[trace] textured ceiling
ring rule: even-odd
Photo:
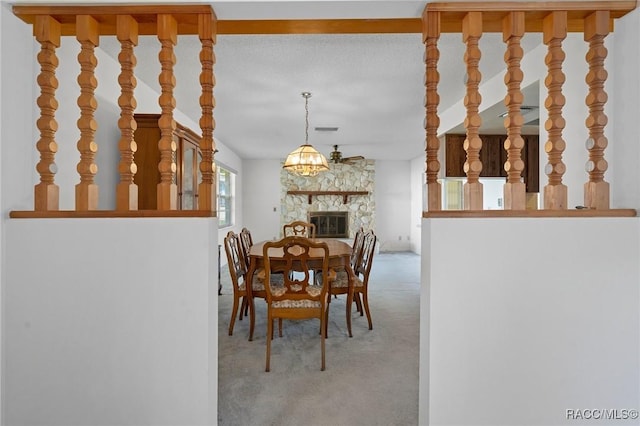
[[[419,34],[368,34],[364,35],[219,35],[215,46],[216,62],[214,69],[216,78],[214,115],[216,122],[215,137],[243,158],[283,159],[287,154],[305,141],[303,90],[313,93],[309,101],[309,142],[328,157],[333,145],[338,145],[344,156],[362,155],[371,159],[408,160],[424,154],[424,47]],[[219,19],[262,19],[419,17],[425,3],[412,1],[310,1],[302,8],[300,2],[265,2],[223,2],[212,3]],[[176,47],[176,106],[198,123],[201,113],[199,104],[200,42],[196,37],[181,36]],[[464,47],[460,34],[443,34],[439,42],[441,81],[439,86],[441,111],[464,97]],[[156,37],[141,37],[135,52],[138,59],[137,78],[159,91],[158,77],[160,69],[157,59],[159,47]],[[503,55],[505,47],[500,34],[487,33],[480,40],[482,55],[480,67],[484,80],[504,71]],[[103,37],[99,46],[116,59],[120,46],[114,38]],[[526,51],[540,43],[539,37],[525,37],[522,44]],[[337,132],[316,132],[313,127],[339,127]],[[488,127],[494,120],[482,119]]]

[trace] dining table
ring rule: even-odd
[[[346,319],[349,336],[352,336],[351,329],[350,301],[353,300],[353,284],[355,275],[350,263],[352,248],[347,242],[334,238],[311,238],[310,240],[317,242],[325,242],[329,250],[329,268],[335,270],[342,269],[346,269],[349,279],[349,294],[346,305]],[[263,249],[267,240],[253,243],[249,251],[250,262],[247,274],[246,283],[253,283],[253,277],[255,273],[265,266]],[[252,285],[247,285],[247,294],[249,302],[250,320],[250,327],[249,340],[252,341],[255,321],[255,311],[253,290]],[[309,253],[310,264],[312,265],[314,259],[318,261],[318,265],[322,265],[322,258],[325,252],[320,249],[311,249]],[[270,259],[277,260],[283,258],[284,253],[282,248],[270,248],[268,255]]]

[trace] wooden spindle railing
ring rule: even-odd
[[[470,12],[465,15],[462,24],[462,32],[463,40],[466,44],[466,50],[464,58],[466,65],[467,81],[464,102],[467,111],[467,115],[464,122],[467,136],[464,142],[464,148],[467,154],[464,169],[468,179],[464,185],[464,209],[469,210],[483,210],[483,185],[479,181],[479,177],[482,170],[482,163],[479,156],[482,146],[482,142],[479,132],[482,121],[479,112],[479,107],[482,99],[479,89],[481,78],[481,73],[479,69],[479,62],[482,55],[478,45],[483,32],[482,12]]]
[[[55,74],[59,62],[55,50],[60,46],[61,24],[51,16],[43,15],[37,15],[33,27],[35,39],[42,45],[37,58],[41,71],[37,79],[41,92],[37,102],[41,112],[40,117],[37,121],[37,126],[40,132],[40,138],[36,146],[40,154],[40,160],[36,167],[40,177],[40,182],[34,188],[34,211],[55,211],[59,209],[59,188],[54,181],[57,168],[55,161],[55,154],[58,150],[58,146],[55,140],[55,135],[58,125],[55,119],[55,112],[58,107],[58,102],[55,96],[55,92],[58,87],[58,81]]]
[[[136,125],[132,118],[136,103],[133,91],[136,84],[134,72],[136,59],[133,51],[138,35],[156,35],[161,45],[159,56],[162,70],[159,79],[162,91],[159,100],[162,115],[159,125],[163,133],[159,143],[162,158],[158,166],[162,176],[158,189],[159,209],[166,213],[176,208],[177,196],[175,185],[175,144],[168,139],[175,126],[173,118],[175,77],[173,71],[175,60],[174,50],[180,34],[197,34],[202,42],[201,59],[202,156],[199,210],[213,212],[215,203],[215,150],[213,109],[215,105],[213,94],[215,57],[213,49],[218,28],[224,28],[225,34],[289,33],[422,32],[425,46],[425,101],[426,163],[429,210],[441,210],[438,153],[440,146],[437,132],[440,122],[437,112],[439,103],[438,84],[440,77],[437,66],[440,55],[437,44],[441,33],[460,33],[466,46],[464,61],[467,69],[465,106],[466,150],[464,198],[465,210],[482,211],[482,186],[479,181],[482,164],[479,155],[482,145],[479,130],[482,122],[478,111],[481,103],[479,62],[481,57],[478,41],[484,32],[502,32],[506,44],[506,103],[509,115],[506,126],[509,138],[506,166],[510,173],[508,185],[517,185],[521,175],[521,85],[522,80],[520,39],[525,32],[541,32],[549,50],[545,60],[548,70],[546,81],[549,138],[545,146],[548,157],[547,173],[549,181],[545,188],[544,208],[552,211],[566,210],[567,189],[561,180],[566,168],[561,157],[566,145],[561,135],[565,124],[561,111],[566,101],[561,91],[564,83],[562,42],[568,31],[582,32],[589,45],[587,83],[590,90],[585,102],[590,111],[585,123],[590,134],[587,143],[589,181],[584,185],[585,206],[592,210],[609,210],[609,185],[603,178],[608,166],[603,154],[608,142],[603,131],[608,121],[603,109],[608,98],[604,88],[607,77],[604,65],[607,52],[603,42],[612,27],[612,22],[635,8],[635,0],[581,2],[447,2],[426,4],[421,22],[385,22],[366,20],[296,22],[292,25],[235,21],[225,21],[219,26],[211,7],[199,5],[177,5],[95,6],[90,4],[69,6],[13,6],[14,13],[33,26],[35,39],[40,43],[38,82],[41,92],[37,102],[41,112],[36,124],[41,134],[36,146],[41,157],[36,167],[41,179],[34,189],[34,212],[51,212],[59,209],[59,189],[54,180],[56,172],[55,154],[58,150],[55,136],[58,125],[54,116],[58,106],[55,94],[58,84],[55,74],[58,64],[56,52],[61,36],[76,36],[81,44],[79,84],[82,92],[78,102],[82,113],[78,123],[81,135],[78,147],[82,158],[77,168],[81,178],[76,195],[76,209],[90,213],[97,205],[95,151],[95,102],[94,50],[101,36],[117,36],[121,44],[120,105],[120,182],[117,187],[116,208],[124,213],[136,210],[135,159],[136,144],[132,136]],[[522,209],[521,190],[519,185],[516,191],[505,189],[507,207],[515,211]]]
[[[566,100],[562,92],[562,86],[567,78],[561,69],[566,55],[562,48],[562,43],[567,35],[567,11],[554,11],[545,17],[543,23],[543,41],[548,47],[548,52],[545,58],[548,71],[545,83],[548,93],[545,103],[548,113],[548,117],[545,124],[548,134],[548,139],[545,145],[545,151],[548,155],[548,162],[545,168],[545,172],[548,177],[548,183],[544,188],[544,208],[554,210],[567,210],[567,186],[562,183],[562,178],[566,170],[562,157],[566,144],[562,137],[562,133],[565,126],[565,121],[562,115],[562,109],[565,104]]]
[[[423,41],[425,45],[425,59],[426,69],[425,78],[426,94],[425,98],[426,118],[425,122],[426,138],[426,169],[427,203],[428,210],[441,210],[442,200],[441,184],[437,180],[440,167],[438,156],[440,145],[437,133],[440,122],[437,110],[439,102],[439,96],[437,88],[440,77],[437,67],[440,54],[437,45],[440,34],[440,12],[425,12],[424,16]]]
[[[466,47],[464,58],[467,70],[466,95],[463,103],[466,108],[464,148],[466,152],[464,196],[464,210],[482,211],[482,188],[478,180],[482,167],[479,154],[482,144],[478,131],[482,123],[478,113],[480,101],[478,63],[481,55],[477,41],[484,32],[503,32],[503,38],[507,45],[505,55],[507,70],[505,77],[507,116],[504,123],[508,139],[505,143],[507,180],[504,194],[505,210],[522,211],[526,209],[526,186],[521,180],[524,164],[522,157],[524,142],[521,134],[523,122],[521,110],[523,98],[520,86],[523,80],[523,72],[520,65],[523,55],[520,40],[526,32],[541,32],[548,51],[545,60],[547,71],[545,82],[548,93],[545,103],[548,113],[545,123],[548,139],[545,145],[548,161],[545,170],[549,182],[544,188],[544,208],[550,212],[533,214],[540,216],[551,215],[560,210],[567,210],[567,187],[561,182],[567,168],[562,157],[566,144],[562,135],[566,123],[562,113],[566,100],[561,90],[567,78],[561,69],[565,58],[562,44],[568,32],[583,32],[589,48],[586,58],[590,69],[586,77],[589,93],[585,101],[590,112],[585,124],[589,132],[587,147],[589,158],[586,166],[589,178],[584,187],[585,208],[592,211],[609,210],[609,185],[603,178],[608,166],[603,154],[608,142],[604,132],[608,120],[603,110],[608,98],[604,90],[607,77],[603,62],[608,54],[603,41],[612,28],[613,20],[624,15],[636,7],[636,1],[597,1],[559,2],[435,2],[427,4],[422,16],[424,43],[428,40],[428,32],[461,33]],[[437,110],[439,98],[433,96],[428,104],[426,126],[429,132],[434,132],[430,126],[439,125],[439,121],[428,112]],[[436,203],[428,203],[429,217],[438,217],[440,208]],[[429,152],[427,141],[427,172],[434,154]],[[632,209],[619,209],[622,215],[636,215]],[[429,78],[437,78],[428,69],[426,86],[430,88]],[[571,211],[581,216],[597,214],[583,211]],[[437,49],[437,38],[433,36],[431,49]],[[439,20],[435,21],[432,17],[439,13]],[[428,175],[427,184],[434,179]]]
[[[116,188],[116,210],[123,211],[138,210],[138,188],[134,181],[134,176],[138,170],[134,160],[134,155],[137,149],[137,145],[134,139],[134,133],[137,127],[134,117],[134,113],[137,105],[134,93],[137,82],[134,71],[136,63],[134,48],[138,43],[138,22],[130,15],[118,15],[116,25],[117,37],[121,45],[121,50],[118,58],[121,65],[121,72],[118,80],[121,87],[121,94],[118,100],[121,112],[118,124],[121,133],[121,137],[118,146],[120,154],[119,173],[120,180]]]
[[[80,138],[77,147],[81,157],[77,167],[80,178],[80,182],[76,187],[75,202],[77,211],[96,210],[98,207],[98,186],[93,182],[98,169],[94,159],[99,146],[95,141],[95,135],[98,125],[94,117],[97,106],[97,101],[95,97],[95,92],[97,85],[95,74],[95,69],[97,65],[97,59],[95,55],[95,48],[99,43],[99,33],[98,22],[92,17],[88,15],[77,15],[76,20],[77,39],[81,45],[81,51],[78,56],[81,69],[78,81],[81,90],[77,103],[81,112],[78,127],[80,131]]]
[[[40,154],[40,160],[36,167],[41,179],[34,189],[34,211],[45,217],[86,217],[175,215],[169,213],[177,208],[176,161],[176,144],[173,139],[176,124],[173,116],[176,104],[173,92],[176,85],[174,48],[177,44],[179,35],[188,34],[198,35],[202,44],[200,56],[202,67],[200,78],[202,87],[200,124],[202,132],[200,169],[203,180],[199,184],[199,201],[196,212],[176,212],[176,215],[192,216],[215,215],[216,198],[214,122],[213,118],[215,77],[213,71],[217,19],[210,6],[198,5],[138,5],[96,6],[90,3],[85,5],[63,6],[36,5],[32,6],[18,5],[13,8],[15,14],[33,26],[35,37],[41,47],[37,59],[41,69],[38,80],[41,91],[38,101],[41,117],[36,121],[41,136],[36,146]],[[157,191],[159,214],[138,211],[138,186],[133,182],[137,169],[135,155],[137,148],[134,136],[137,126],[134,117],[137,104],[134,92],[137,82],[135,74],[136,58],[134,51],[139,35],[156,35],[160,45],[159,59],[161,71],[158,79],[162,90],[158,100],[161,113],[158,125],[161,135],[158,145],[160,153],[158,168],[160,175]],[[97,105],[95,93],[98,84],[96,76],[97,61],[95,51],[102,36],[117,36],[121,49],[118,58],[121,70],[118,79],[121,93],[117,101],[120,108],[120,116],[116,123],[120,131],[118,172],[119,182],[115,187],[116,197],[115,212],[98,212],[98,187],[94,180],[98,171],[95,160],[98,149],[95,136],[98,125],[95,116]],[[53,182],[56,173],[55,154],[59,150],[55,138],[58,125],[54,116],[58,106],[55,94],[58,84],[55,74],[58,64],[56,52],[62,36],[75,36],[80,44],[78,58],[80,73],[77,79],[80,92],[77,102],[81,113],[76,125],[80,132],[77,148],[81,156],[77,166],[80,182],[75,189],[75,211],[46,214],[59,210],[59,187]],[[38,215],[21,215],[16,217],[37,217]]]
[[[177,210],[176,157],[177,147],[173,137],[176,128],[176,124],[173,115],[175,100],[173,92],[176,83],[173,68],[176,62],[174,47],[177,43],[177,23],[174,17],[168,14],[160,14],[158,18],[158,38],[161,44],[161,50],[159,54],[159,61],[161,65],[161,72],[159,78],[162,93],[159,98],[159,102],[162,112],[158,122],[161,135],[159,143],[160,161],[159,165],[160,179],[157,189],[157,206],[159,210]]]
[[[524,120],[520,108],[524,99],[520,86],[523,79],[523,72],[520,66],[524,53],[520,43],[525,31],[525,18],[523,12],[510,12],[503,19],[503,39],[507,44],[507,49],[505,55],[505,61],[507,65],[507,70],[504,80],[507,87],[507,94],[504,101],[508,114],[504,121],[504,125],[507,130],[507,138],[504,143],[504,147],[507,152],[507,159],[503,167],[507,173],[507,179],[504,188],[504,210],[524,210],[526,206],[526,194],[525,183],[521,181],[524,164],[521,153],[524,146],[524,140],[521,135],[521,131]]]
[[[215,103],[213,92],[215,81],[213,69],[215,61],[215,56],[213,48],[216,40],[215,35],[215,21],[208,15],[199,15],[198,21],[199,35],[202,46],[200,57],[202,68],[200,79],[202,90],[200,101],[202,116],[200,120],[200,126],[202,130],[202,139],[201,143],[202,159],[199,165],[202,176],[202,181],[199,186],[198,195],[198,209],[203,210],[214,210],[216,205],[215,167],[214,162],[215,142],[213,136],[215,125],[213,117],[213,111]]]
[[[586,168],[589,175],[589,181],[585,184],[584,197],[586,207],[598,209],[609,209],[609,183],[604,180],[604,174],[609,166],[604,158],[604,151],[608,144],[608,141],[604,134],[604,128],[607,123],[607,117],[603,111],[607,100],[607,95],[604,89],[604,85],[607,78],[607,73],[604,67],[604,61],[607,55],[607,50],[603,42],[609,31],[609,11],[597,11],[590,14],[585,20],[584,38],[589,44],[589,50],[586,56],[589,67],[589,71],[586,77],[586,81],[589,87],[589,93],[586,99],[586,103],[589,109],[589,115],[586,121],[586,125],[589,130],[589,137],[586,144],[589,156]]]

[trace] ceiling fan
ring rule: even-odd
[[[358,156],[342,157],[342,153],[338,149],[338,145],[333,145],[334,150],[330,154],[330,161],[336,164],[342,163],[343,164],[352,164],[357,161],[366,159],[362,156]]]

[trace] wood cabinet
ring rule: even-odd
[[[480,152],[480,157],[483,167],[480,177],[506,177],[507,173],[504,169],[504,164],[507,158],[507,153],[504,149],[504,142],[508,136],[505,135],[481,135],[482,143],[482,148]],[[539,135],[522,135],[525,145],[521,153],[524,164],[523,176],[526,187],[526,192],[539,192]],[[446,177],[466,177],[464,170],[464,164],[466,160],[466,153],[463,146],[466,135],[462,134],[447,134],[445,138],[445,171]]]
[[[160,174],[157,167],[161,157],[157,146],[161,136],[158,124],[159,114],[135,114],[134,117],[137,123],[137,129],[133,135],[138,147],[134,157],[138,169],[133,181],[138,185],[138,209],[143,210],[157,210],[157,185],[160,181]],[[176,129],[173,136],[176,144],[176,181],[178,196],[177,207],[181,210],[190,210],[197,209],[198,185],[201,180],[201,174],[199,166],[202,156],[199,146],[201,137],[193,131],[176,122]]]

